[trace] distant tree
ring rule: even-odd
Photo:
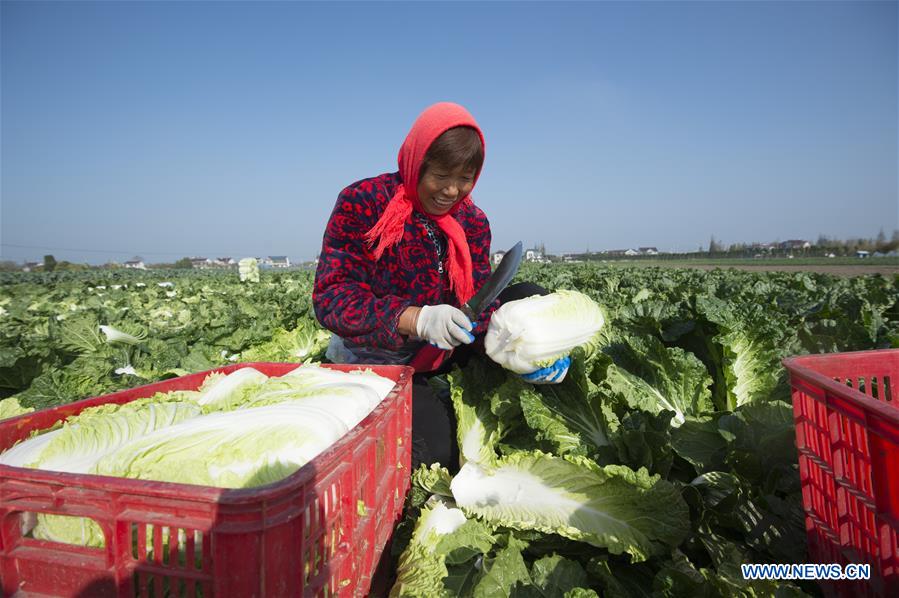
[[[0,272],[7,272],[16,271],[20,269],[19,265],[13,261],[9,260],[0,261]]]
[[[53,255],[45,255],[43,259],[43,270],[46,272],[50,272],[54,271],[57,265],[57,261]]]
[[[723,251],[723,247],[715,238],[713,234],[710,240],[708,252],[710,254],[718,253]]]
[[[878,250],[886,253],[894,251],[899,250],[899,229],[894,229],[890,241],[884,243],[878,247]]]
[[[188,257],[184,257],[174,263],[174,267],[180,269],[192,269],[193,267],[192,261]]]
[[[84,271],[90,269],[90,266],[87,264],[82,264],[72,263],[64,260],[56,263],[55,271]]]

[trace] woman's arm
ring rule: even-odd
[[[345,339],[361,345],[398,349],[406,342],[404,336],[414,330],[414,310],[407,311],[411,301],[392,295],[377,297],[372,291],[370,281],[374,275],[376,265],[366,243],[364,236],[374,223],[375,214],[365,197],[354,189],[348,188],[342,192],[327,225],[315,278],[313,294],[313,307],[316,316],[323,326]]]

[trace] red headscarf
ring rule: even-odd
[[[472,262],[464,230],[452,215],[464,204],[471,201],[470,194],[457,202],[449,212],[443,215],[433,215],[425,213],[417,193],[420,170],[427,150],[438,137],[451,128],[461,126],[471,127],[478,133],[483,149],[484,141],[482,132],[474,119],[465,108],[455,103],[441,102],[429,107],[417,118],[400,149],[398,159],[402,181],[377,223],[365,235],[372,249],[375,260],[379,260],[385,249],[401,241],[405,223],[410,221],[414,209],[424,213],[436,222],[447,238],[447,262],[450,285],[461,305],[474,294],[472,276]],[[475,174],[475,184],[480,173]]]

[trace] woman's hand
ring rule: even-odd
[[[421,307],[414,322],[414,329],[416,335],[441,349],[448,350],[461,344],[468,344],[474,341],[474,336],[470,333],[474,326],[461,310],[446,304]],[[406,312],[400,316],[401,322]]]
[[[521,374],[522,379],[533,384],[552,384],[561,382],[565,377],[570,366],[570,356],[566,356],[558,360],[549,366],[527,374]]]

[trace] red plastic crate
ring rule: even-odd
[[[380,405],[342,439],[292,475],[280,482],[252,489],[230,489],[46,471],[0,465],[0,595],[5,597],[46,596],[194,596],[201,592],[203,597],[358,596],[367,594],[374,569],[400,515],[410,482],[411,442],[411,368],[403,366],[340,366],[325,366],[348,371],[364,367],[397,382],[395,387]],[[6,450],[33,430],[45,428],[88,407],[106,403],[124,403],[165,391],[197,389],[211,371],[227,373],[249,365],[270,376],[281,376],[299,365],[280,363],[244,363],[177,378],[18,417],[0,422],[0,450]],[[104,530],[105,548],[88,548],[23,537],[19,519],[25,513],[48,513],[91,518]],[[178,533],[184,531],[186,555],[179,556]]]
[[[850,597],[863,596],[885,597],[899,595],[899,402],[899,350],[870,351],[794,357],[782,361],[790,374],[799,463],[810,557],[818,563],[871,564],[871,580],[829,582],[820,584],[829,595]]]

